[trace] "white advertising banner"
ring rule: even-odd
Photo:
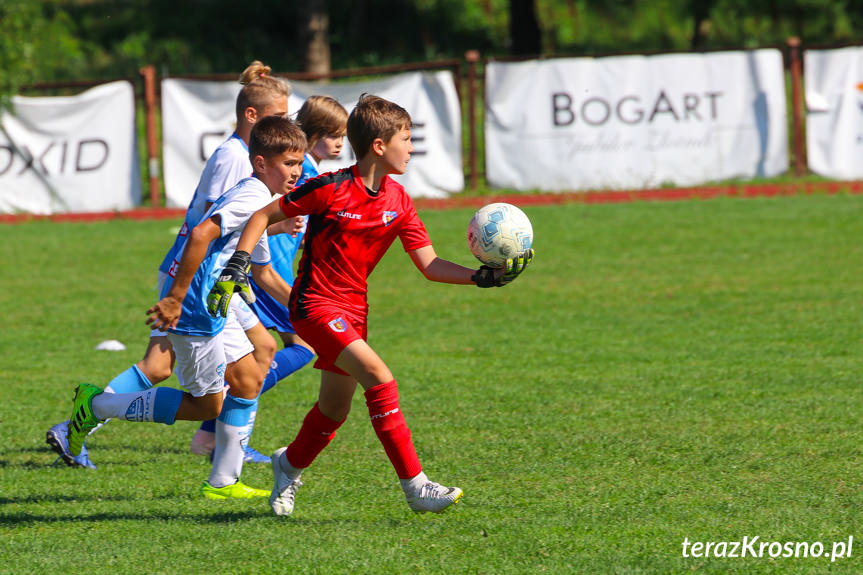
[[[72,97],[13,97],[14,113],[2,112],[0,135],[0,213],[50,214],[125,210],[138,206],[140,199],[140,185],[136,144],[134,88],[129,82],[119,81],[98,86]]]
[[[807,111],[807,150],[808,166],[813,172],[830,178],[854,180],[863,178],[863,46],[829,50],[808,50],[804,52],[805,86],[805,96]]]
[[[362,93],[374,94],[395,102],[407,110],[413,120],[412,137],[415,150],[406,173],[395,177],[412,197],[443,197],[462,190],[464,186],[461,145],[461,114],[453,74],[447,71],[405,73],[381,80],[342,83],[290,82],[292,92],[289,102],[289,115],[294,116],[307,97],[318,94],[332,96],[350,112]],[[164,79],[162,84],[163,150],[165,188],[168,206],[185,207],[191,199],[206,161],[214,149],[231,134],[235,126],[235,101],[241,86],[236,82],[220,82],[180,79]],[[350,145],[344,145],[339,160],[322,162],[321,171],[331,171],[351,164],[355,161]]]
[[[785,82],[781,52],[768,49],[757,51],[561,59],[512,63],[489,63],[486,67],[485,147],[487,180],[493,187],[555,191],[695,185],[724,179],[774,176],[788,169]]]

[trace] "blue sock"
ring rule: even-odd
[[[235,427],[243,427],[247,426],[257,410],[258,400],[235,397],[229,393],[225,397],[221,411],[218,417],[219,421]]]
[[[146,390],[154,386],[136,365],[132,365],[130,368],[118,375],[106,386],[105,391],[111,393],[129,393]]]
[[[153,421],[164,423],[170,425],[174,423],[184,392],[180,389],[164,387],[160,387],[155,389],[156,394],[154,400]]]
[[[216,429],[216,419],[212,419],[210,420],[206,420],[201,422],[199,429],[202,431],[208,432],[215,433]],[[228,387],[226,384],[225,389],[226,387],[226,391]]]
[[[265,378],[261,393],[263,393],[275,386],[277,382],[298,370],[310,362],[314,355],[309,349],[301,345],[295,344],[291,344],[280,350],[276,353],[270,369]]]
[[[212,419],[201,422],[200,429],[203,431],[215,433],[216,425],[216,419]]]
[[[248,443],[249,426],[254,422],[258,403],[257,399],[248,399],[236,397],[228,394],[225,398],[218,420],[216,428],[216,444],[213,455],[211,472],[208,481],[212,486],[221,487],[235,483],[239,480],[243,465],[244,451]]]

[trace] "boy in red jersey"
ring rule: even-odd
[[[498,288],[515,279],[532,261],[533,249],[519,254],[497,270],[483,265],[476,271],[438,257],[408,194],[388,175],[404,173],[412,152],[410,116],[402,107],[376,96],[363,95],[347,121],[347,136],[359,160],[354,166],[317,177],[252,215],[238,243],[235,257],[246,258],[267,227],[290,216],[309,214],[305,246],[290,302],[291,318],[297,333],[319,353],[315,367],[321,370],[319,400],[307,414],[294,441],[271,455],[275,481],[269,504],[277,515],[291,515],[301,474],[330,442],[348,414],[357,383],[363,387],[371,423],[399,477],[409,505],[416,512],[441,512],[459,499],[463,490],[430,481],[423,472],[399,403],[396,381],[389,369],[367,342],[367,277],[397,237],[418,269],[431,281]],[[247,265],[226,266],[210,294],[212,314],[225,310],[232,293],[248,290]]]

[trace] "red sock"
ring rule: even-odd
[[[420,473],[422,468],[411,439],[411,434],[399,406],[397,385],[395,380],[375,386],[365,391],[366,403],[368,407],[372,425],[400,479],[409,479]]]
[[[336,422],[325,416],[319,409],[317,401],[305,417],[301,428],[293,442],[288,446],[285,454],[289,463],[294,467],[303,469],[309,466],[317,456],[330,442],[335,436],[337,430],[344,421]]]

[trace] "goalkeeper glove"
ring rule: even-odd
[[[232,295],[237,292],[247,304],[255,303],[255,297],[250,286],[248,276],[251,266],[249,253],[242,251],[236,251],[228,261],[207,297],[207,309],[212,317],[227,317],[229,303]]]
[[[501,287],[511,282],[519,276],[528,266],[531,262],[535,254],[534,249],[530,249],[521,252],[514,258],[510,258],[506,260],[505,265],[501,268],[493,268],[486,265],[482,265],[471,278],[478,287],[482,288],[497,287]]]

